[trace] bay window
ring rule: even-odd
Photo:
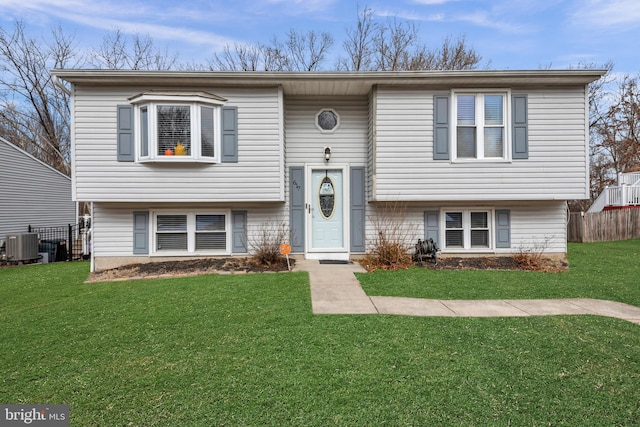
[[[149,91],[130,99],[131,103],[135,105],[135,120],[137,124],[136,140],[139,147],[138,161],[184,162],[191,161],[216,162],[220,161],[221,107],[226,100],[215,95],[202,92],[194,93],[187,93],[159,92]]]

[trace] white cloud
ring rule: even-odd
[[[577,12],[572,15],[572,23],[580,25],[585,25],[597,28],[627,28],[640,26],[640,2],[637,0],[589,0],[581,4],[576,5]]]
[[[145,35],[148,34],[152,39],[156,40],[181,41],[190,44],[203,44],[211,46],[215,51],[223,48],[225,44],[232,43],[232,39],[228,38],[209,32],[191,29],[187,27],[169,26],[137,21],[131,21],[103,18],[93,18],[91,24],[92,27],[107,30],[119,29],[126,33],[137,33]],[[78,23],[85,23],[85,15],[69,15],[68,13],[67,18]]]
[[[284,6],[283,9],[287,15],[295,15],[312,13],[317,12],[326,12],[334,4],[336,0],[267,0],[265,2],[273,5]]]
[[[477,12],[465,14],[461,14],[453,18],[453,20],[471,23],[477,26],[488,28],[510,33],[525,32],[526,28],[526,25],[520,24],[514,24],[497,18],[486,12],[479,11]]]
[[[488,12],[483,11],[471,12],[436,12],[432,13],[404,12],[396,12],[382,11],[375,14],[384,17],[396,17],[412,21],[434,22],[455,23],[459,22],[472,24],[478,27],[483,27],[510,33],[524,33],[532,31],[528,25],[512,23],[501,19]]]
[[[0,7],[15,15],[16,19],[31,15],[37,15],[39,23],[46,18],[50,21],[64,21],[91,28],[110,31],[119,29],[126,33],[137,33],[150,36],[155,40],[175,41],[195,45],[208,45],[214,50],[220,50],[227,44],[232,43],[233,39],[210,32],[197,29],[195,25],[190,25],[195,19],[212,21],[211,11],[202,11],[196,14],[193,8],[173,8],[169,6],[165,7],[156,3],[146,4],[140,2],[130,1],[125,4],[118,2],[87,2],[79,0],[0,0]],[[170,21],[177,25],[165,25],[165,21]]]
[[[440,5],[453,2],[456,1],[460,1],[458,0],[413,0],[414,3],[422,5]]]

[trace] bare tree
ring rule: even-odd
[[[259,71],[262,61],[263,51],[260,45],[249,45],[236,43],[232,46],[226,45],[221,53],[214,55],[213,59],[208,62],[211,69],[217,69],[223,71],[232,71],[236,70],[247,71]]]
[[[280,42],[275,36],[268,45],[260,44],[243,44],[237,43],[232,46],[226,45],[221,54],[215,54],[209,62],[209,66],[212,70],[235,71],[314,71],[319,70],[326,59],[327,54],[333,43],[333,37],[328,33],[318,33],[312,30],[305,33],[299,33],[292,29],[287,34],[286,42]]]
[[[446,37],[440,47],[435,49],[428,49],[426,45],[420,43],[420,34],[419,27],[411,21],[400,21],[396,18],[389,19],[385,22],[374,22],[374,10],[367,7],[358,12],[356,26],[346,30],[347,37],[342,46],[348,58],[339,58],[336,68],[340,70],[355,71],[367,71],[371,70],[388,71],[429,70],[460,70],[477,68],[482,58],[475,50],[467,45],[465,37],[461,36],[456,38]]]
[[[89,64],[97,68],[107,69],[154,70],[169,70],[176,67],[178,56],[177,52],[170,52],[166,47],[165,49],[157,48],[153,40],[149,35],[143,36],[138,33],[133,34],[129,37],[118,29],[104,36],[101,46],[97,50],[93,50],[90,54]]]
[[[373,69],[372,61],[373,51],[373,38],[375,33],[376,27],[373,21],[374,11],[366,6],[362,11],[358,11],[358,18],[355,28],[346,29],[347,38],[343,43],[343,48],[348,57],[344,58],[338,60],[337,69],[349,71],[367,71]]]
[[[637,168],[640,164],[640,91],[639,78],[626,76],[620,81],[614,100],[603,115],[601,122],[595,127],[600,137],[594,147],[597,153],[603,153],[610,161],[609,167],[613,175]]]
[[[281,43],[274,36],[270,46],[261,45],[263,56],[263,67],[265,71],[291,71],[291,62],[289,57],[283,44]]]
[[[601,79],[589,85],[590,161],[590,191],[592,201],[609,185],[616,185],[618,173],[635,171],[640,170],[640,76],[632,77],[627,75],[616,81],[612,75],[613,63],[610,61],[602,65],[588,64],[580,64],[575,68],[584,69],[604,69],[605,73]],[[582,203],[578,201],[573,201],[569,204],[572,210],[585,210],[590,203]]]
[[[12,33],[0,28],[0,56],[2,64],[0,70],[0,132],[5,138],[36,157],[66,174],[70,174],[70,126],[69,93],[61,84],[56,84],[49,72],[50,69],[78,66],[80,58],[77,52],[73,38],[65,36],[60,29],[53,29],[50,42],[42,42],[26,36],[23,22],[17,22]]]
[[[425,63],[414,69],[440,70],[467,70],[477,68],[482,58],[475,50],[467,46],[465,36],[459,36],[454,39],[450,36],[447,36],[438,50],[428,51],[425,59]]]
[[[297,71],[317,71],[326,58],[327,52],[334,42],[333,38],[328,32],[318,33],[312,30],[305,33],[299,33],[291,29],[287,35],[286,47],[292,70]]]
[[[374,69],[382,71],[396,71],[408,69],[407,65],[414,53],[411,49],[416,46],[418,39],[418,27],[413,23],[408,21],[402,22],[398,22],[395,18],[387,21],[386,25],[378,26],[378,30],[374,36],[373,41],[373,57]]]
[[[274,38],[270,46],[259,44],[244,44],[236,43],[232,46],[227,44],[220,54],[214,54],[213,58],[208,61],[208,66],[210,70],[230,71],[283,71],[290,70],[289,59],[285,51],[285,47]]]

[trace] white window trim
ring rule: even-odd
[[[449,136],[452,162],[459,163],[490,162],[497,163],[512,162],[512,138],[511,125],[512,121],[511,106],[511,89],[487,88],[482,90],[474,89],[455,89],[451,90],[451,101],[450,110],[451,124],[449,127]],[[476,95],[476,119],[480,118],[476,123],[476,128],[480,128],[484,129],[484,109],[477,108],[484,105],[479,99],[478,95],[500,95],[504,96],[503,112],[504,122],[504,134],[503,157],[484,158],[483,133],[478,131],[477,158],[457,158],[457,95]]]
[[[134,100],[134,115],[136,154],[136,161],[140,163],[152,162],[181,163],[221,163],[221,130],[222,118],[221,107],[224,102],[197,96],[190,96],[186,97],[165,95],[161,96],[155,95],[142,95]],[[186,105],[190,106],[191,128],[191,154],[182,156],[167,156],[159,155],[157,151],[157,106]],[[201,106],[209,107],[214,109],[214,156],[209,158],[201,155]],[[148,145],[148,156],[140,156],[142,152],[142,129],[141,110],[147,106]]]
[[[314,122],[316,127],[321,133],[326,134],[331,134],[335,132],[340,128],[341,122],[340,115],[332,108],[321,108],[316,114],[314,118]],[[336,118],[336,126],[331,129],[324,129],[319,125],[318,120],[319,117],[322,113],[327,111],[333,113]]]
[[[151,218],[151,233],[152,235],[150,256],[162,257],[165,256],[197,256],[220,255],[231,255],[232,235],[231,210],[192,210],[188,211],[170,210],[156,210],[150,212]],[[158,215],[187,215],[187,251],[157,251],[157,219]],[[225,231],[226,235],[225,250],[217,250],[195,251],[196,220],[196,215],[225,215]]]
[[[495,253],[495,241],[494,237],[495,231],[495,209],[483,207],[451,207],[449,208],[444,208],[440,210],[440,222],[439,227],[441,231],[440,241],[443,243],[440,246],[443,253]],[[484,248],[478,247],[471,247],[471,212],[486,212],[488,215],[488,247]],[[446,241],[446,212],[462,212],[462,226],[464,247],[459,247],[447,248]]]

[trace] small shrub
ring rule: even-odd
[[[249,242],[252,256],[255,261],[261,265],[270,266],[279,264],[283,261],[284,257],[280,252],[280,246],[284,243],[288,241],[289,232],[287,224],[281,221],[268,221],[262,224]]]
[[[414,237],[414,231],[416,227],[406,222],[406,208],[403,203],[396,202],[382,204],[377,207],[375,215],[370,217],[376,236],[371,244],[369,252],[360,263],[369,271],[380,269],[391,270],[406,269],[413,265],[411,250]]]
[[[550,262],[544,255],[552,240],[546,236],[543,242],[534,242],[533,246],[528,248],[522,245],[517,253],[512,256],[514,260],[523,270],[540,271],[547,271],[551,269]]]

